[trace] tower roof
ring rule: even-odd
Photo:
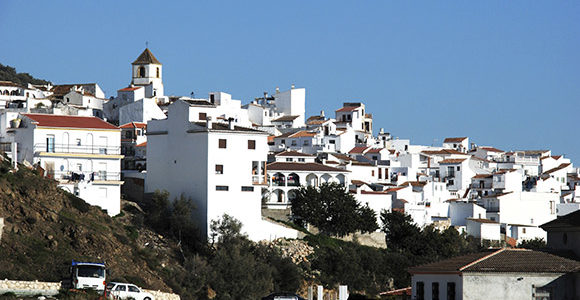
[[[133,63],[132,62],[133,65],[138,64],[157,64],[161,65],[161,64],[156,58],[151,51],[150,51],[147,47]]]

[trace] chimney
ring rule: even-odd
[[[277,94],[281,92],[280,91],[279,87],[276,87],[275,90]]]
[[[325,117],[324,110],[321,110],[320,115],[321,117]]]
[[[230,117],[229,119],[228,117],[228,129],[230,130],[234,130],[235,127],[233,126],[235,126],[233,120],[234,122],[234,118]]]
[[[384,134],[384,128],[380,128],[379,134]]]
[[[264,99],[265,101],[268,97],[268,92],[265,91],[263,94],[264,95]]]
[[[207,128],[210,129],[212,129],[212,121],[211,123],[212,118],[211,116],[207,116],[206,119]]]
[[[291,87],[291,89],[294,89],[295,88],[295,84],[292,84]]]

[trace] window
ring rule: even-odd
[[[160,78],[160,69],[158,66],[156,69],[156,77],[159,78]]]
[[[563,233],[562,240],[563,244],[566,245],[567,243],[567,238],[568,240],[567,233]]]
[[[382,179],[382,170],[380,167],[378,170],[378,179]]]
[[[455,177],[455,168],[452,166],[448,166],[448,177]]]
[[[138,77],[144,78],[145,76],[145,67],[141,66],[142,67],[139,67],[138,73]]]
[[[219,139],[219,148],[224,149],[227,147],[227,140],[225,139]]]
[[[215,168],[215,174],[223,174],[223,165],[217,165],[216,163]]]
[[[138,288],[135,286],[129,285],[128,287],[128,291],[130,292],[134,292],[138,293],[140,292]]]
[[[433,282],[432,285],[432,299],[435,300],[439,300],[439,283],[437,282]]]
[[[246,192],[252,192],[254,191],[254,187],[250,186],[242,186],[241,189],[241,191]]]
[[[309,141],[308,140],[304,140],[303,144],[304,146],[308,146],[309,145]]]
[[[522,228],[522,233],[526,234],[524,233],[526,233],[526,228]]]
[[[126,291],[126,286],[124,285],[118,285],[115,289],[115,291]]]
[[[305,159],[303,158],[298,158],[298,161],[301,162],[305,162]]]
[[[46,142],[46,152],[55,152],[55,136],[53,135],[47,135]]]
[[[76,146],[81,146],[81,139],[77,138],[76,141]]]
[[[256,145],[255,140],[248,140],[248,149],[256,149]]]
[[[285,140],[283,138],[281,141],[282,142],[280,143],[285,145]]]
[[[456,291],[455,288],[455,283],[453,282],[448,282],[447,285],[447,300],[455,300]]]
[[[292,140],[291,143],[292,146],[296,146],[297,144],[296,140]]]
[[[374,160],[378,160],[378,156],[372,156],[373,161]]]
[[[207,114],[205,113],[199,113],[199,120],[206,120],[207,118]]]
[[[286,158],[286,162],[291,162],[294,160],[291,158]]]
[[[460,171],[460,166],[457,166],[457,171]]]
[[[80,172],[82,172],[82,163],[81,165],[80,163],[76,165],[76,170]]]
[[[229,189],[229,187],[227,186],[216,185],[216,191],[228,191]]]
[[[375,176],[375,171],[373,170],[371,170],[371,176]]]
[[[335,140],[329,140],[330,145],[331,144],[335,144]]]
[[[424,282],[419,281],[419,282],[416,283],[416,299],[419,300],[423,300],[425,299],[424,294]]]

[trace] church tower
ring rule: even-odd
[[[150,98],[164,97],[164,92],[162,80],[162,65],[147,47],[132,64],[132,80],[131,84],[134,86],[144,86],[145,90],[145,97]]]

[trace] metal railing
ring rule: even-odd
[[[76,171],[78,172],[70,171],[47,171],[46,176],[58,180],[75,182],[88,181],[121,181],[121,172],[110,172],[102,171],[88,172]]]
[[[37,152],[64,153],[70,153],[93,154],[100,154],[117,155],[121,154],[121,146],[93,145],[86,145],[64,144],[39,143],[34,145],[34,151]]]

